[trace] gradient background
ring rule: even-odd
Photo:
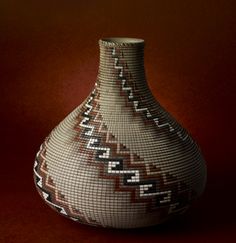
[[[82,1],[22,1],[2,0],[0,4],[0,58],[1,140],[1,159],[0,182],[1,191],[0,206],[0,242],[7,242],[222,242],[236,242],[236,202],[235,119],[236,37],[235,1],[212,1],[208,0],[188,1]],[[45,137],[64,117],[83,101],[93,87],[97,74],[99,62],[98,38],[115,36],[137,37],[145,39],[145,64],[148,82],[154,95],[161,103],[193,136],[200,146],[207,162],[208,170],[208,182],[204,195],[192,208],[188,213],[172,222],[160,226],[138,230],[115,230],[96,228],[78,224],[60,216],[46,206],[35,190],[33,182],[33,167],[34,157]]]

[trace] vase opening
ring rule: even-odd
[[[142,39],[135,38],[121,37],[112,37],[110,38],[103,38],[99,41],[103,44],[114,45],[138,45],[136,44],[141,45],[139,44],[143,45],[144,44],[144,40]]]

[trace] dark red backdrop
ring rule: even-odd
[[[190,242],[218,242],[236,242],[235,180],[235,134],[234,123],[235,104],[234,99],[236,32],[234,15],[235,11],[234,1],[136,1],[39,1],[8,1],[1,1],[0,27],[1,69],[1,165],[0,178],[1,182],[0,239],[4,242]],[[102,229],[76,224],[58,215],[45,205],[35,190],[32,177],[32,169],[35,155],[41,143],[55,125],[60,121],[88,95],[96,79],[99,61],[98,38],[113,36],[122,36],[143,38],[146,42],[145,61],[148,82],[156,98],[190,131],[201,147],[208,165],[208,184],[204,195],[186,215],[168,224],[147,229],[122,231]]]

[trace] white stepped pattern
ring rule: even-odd
[[[120,161],[116,161],[112,160],[113,161],[108,161],[108,168],[107,172],[110,174],[135,174],[131,178],[127,180],[127,182],[132,183],[139,183],[140,181],[140,174],[138,170],[120,170],[114,169],[116,166],[120,164]],[[147,191],[154,185],[150,184],[142,184],[140,185],[139,186],[139,193],[140,197],[144,197],[160,195],[168,195],[162,200],[160,200],[160,203],[165,203],[170,201],[171,197],[171,191],[157,192],[159,191],[147,193]],[[80,126],[90,129],[89,131],[85,133],[86,135],[91,136],[93,135],[94,127],[95,126],[90,125],[90,126],[83,123],[90,121],[89,115],[93,108],[90,104],[94,98],[95,93],[96,91],[96,87],[92,92],[92,94],[88,100],[85,106],[89,109],[83,113],[89,117],[85,117],[80,123]],[[89,149],[96,150],[100,150],[105,152],[101,155],[99,155],[99,158],[104,159],[109,159],[110,155],[110,148],[102,147],[98,147],[97,145],[98,139],[91,137],[88,142],[86,147]],[[102,126],[103,124],[101,123],[98,131],[107,132],[102,130]],[[100,120],[97,120],[97,115],[94,120],[95,121],[100,123]]]
[[[126,180],[130,183],[136,183],[140,181],[139,172],[138,170],[116,170],[112,169],[114,168],[121,162],[119,161],[108,161],[108,173],[113,174],[119,173],[120,174],[133,174],[135,175],[131,177],[131,179]],[[88,142],[87,144],[87,148],[89,149],[96,150],[100,150],[105,152],[101,155],[99,155],[99,158],[104,159],[109,159],[110,155],[110,148],[103,147],[99,147],[95,144],[98,142],[98,139],[91,137]],[[85,117],[80,123],[80,126],[90,129],[89,131],[84,134],[91,136],[93,135],[94,127],[95,126],[83,124],[91,119],[89,117]],[[91,96],[90,97],[86,103],[86,105],[85,106],[89,109],[83,114],[89,115],[92,110],[93,107],[89,104],[92,102],[96,89],[94,89]],[[99,130],[101,130],[101,126],[100,126]],[[96,120],[94,121],[101,122],[97,120]]]
[[[113,48],[112,52],[112,56],[114,59],[114,68],[119,70],[119,72],[118,76],[123,79],[121,81],[122,90],[127,92],[128,96],[130,99],[134,99],[134,97],[132,87],[128,87],[126,78],[124,76],[124,68],[122,65],[118,65],[119,61],[119,57],[117,53],[115,48]],[[140,101],[138,100],[133,100],[133,102],[134,108],[136,112],[144,112],[147,118],[151,118],[153,117],[148,108],[138,108]],[[168,122],[167,122],[163,124],[159,124],[159,119],[157,118],[153,118],[154,121],[158,128],[169,127],[169,131],[172,132],[176,130],[171,126],[172,125]],[[181,132],[182,131],[178,131],[177,134],[181,140],[185,141],[185,140],[189,137],[187,133],[184,137]]]

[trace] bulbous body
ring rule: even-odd
[[[82,104],[66,117],[50,134],[45,140],[36,156],[34,167],[34,174],[35,184],[40,194],[47,204],[63,215],[79,222],[97,226],[120,228],[128,228],[143,227],[158,224],[177,214],[182,213],[188,208],[191,202],[203,192],[206,180],[206,169],[204,160],[197,145],[191,137],[155,99],[149,89],[145,77],[143,57],[144,44],[143,40],[126,38],[113,38],[100,40],[100,63],[98,77],[93,90]]]

